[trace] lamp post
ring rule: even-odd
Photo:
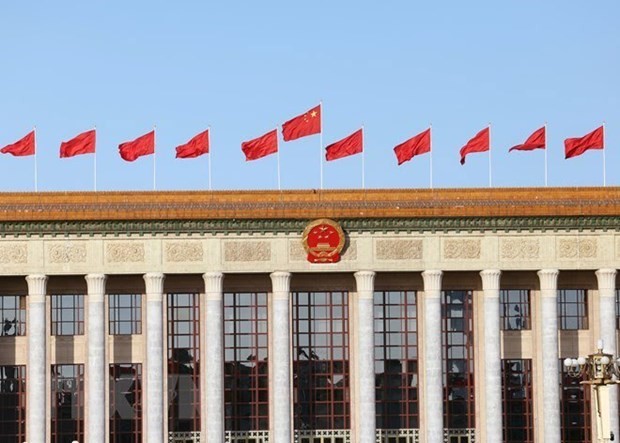
[[[605,353],[603,350],[604,345],[603,340],[598,340],[597,352],[584,357],[575,358],[566,358],[564,362],[568,375],[575,378],[585,378],[579,383],[590,385],[594,396],[594,401],[597,424],[597,434],[599,442],[609,442],[614,441],[615,437],[610,429],[610,418],[608,386],[620,383],[620,358],[614,360],[612,354]]]

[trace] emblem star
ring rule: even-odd
[[[317,113],[316,111],[312,111],[310,115],[311,115],[312,118],[315,118],[317,114]]]

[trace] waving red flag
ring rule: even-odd
[[[604,149],[604,127],[602,126],[582,137],[578,138],[569,138],[565,140],[565,159],[567,159],[581,155],[587,150],[592,149]]]
[[[460,161],[461,165],[465,164],[465,159],[467,154],[471,153],[480,152],[484,152],[489,151],[490,147],[490,128],[486,127],[469,140],[466,145],[461,148],[460,153],[461,158]]]
[[[305,113],[296,117],[283,124],[282,129],[283,138],[285,142],[295,140],[299,138],[320,133],[321,131],[321,105],[318,105]]]
[[[176,158],[195,158],[205,154],[209,153],[209,129],[193,137],[190,141],[185,144],[176,147]]]
[[[84,154],[95,153],[96,141],[96,132],[94,129],[82,133],[70,140],[61,143],[60,150],[60,158],[66,158]]]
[[[398,145],[394,149],[399,165],[412,159],[414,156],[430,152],[431,150],[431,130],[430,128]]]
[[[546,149],[546,128],[547,127],[543,126],[530,135],[527,139],[523,144],[516,145],[509,149],[509,152],[516,150],[529,151],[537,149]]]
[[[35,131],[33,130],[21,139],[14,143],[6,146],[0,150],[0,153],[5,154],[10,154],[14,156],[30,156],[35,154]]]
[[[246,157],[246,161],[255,160],[277,152],[278,151],[277,128],[271,131],[258,138],[248,141],[242,143],[242,150]]]
[[[359,130],[348,136],[326,147],[326,161],[330,161],[361,153],[363,150],[363,130],[359,128]]]
[[[155,132],[154,130],[132,141],[123,143],[119,145],[119,152],[121,157],[125,160],[131,162],[135,161],[138,157],[154,154],[155,146]]]

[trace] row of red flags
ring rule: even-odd
[[[321,104],[296,117],[282,124],[282,139],[286,142],[321,133]],[[417,156],[431,151],[431,127],[395,147],[394,151],[399,165]],[[259,137],[242,143],[241,147],[248,161],[258,159],[278,152],[278,139],[277,128]],[[565,158],[571,158],[582,154],[588,149],[604,149],[604,127],[602,126],[582,137],[565,139]],[[325,148],[326,161],[335,160],[363,152],[363,128]],[[155,154],[155,130],[133,140],[119,145],[119,154],[125,160],[131,162],[142,156]],[[96,131],[93,129],[80,134],[70,140],[60,143],[60,158],[95,153],[96,139]],[[209,153],[210,138],[208,129],[198,134],[185,144],[176,147],[176,158],[194,158]],[[490,126],[480,131],[460,149],[460,162],[464,165],[466,156],[471,153],[490,151]],[[17,156],[29,156],[35,154],[35,131],[32,131],[20,140],[1,149],[0,152]],[[542,126],[528,137],[525,142],[508,149],[513,150],[529,151],[537,149],[546,149],[546,127]]]

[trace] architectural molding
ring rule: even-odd
[[[202,243],[199,241],[174,241],[172,242],[166,242],[164,247],[165,255],[166,262],[201,262],[204,258],[204,253]]]
[[[423,241],[420,239],[378,239],[375,243],[375,256],[377,260],[418,260],[422,258],[423,254]]]
[[[481,254],[481,241],[478,239],[445,239],[443,246],[443,255],[444,259],[479,259]]]
[[[246,240],[244,241],[224,241],[223,246],[224,251],[223,256],[225,262],[252,262],[271,261],[271,244],[267,241],[256,241]]]
[[[507,238],[500,240],[500,257],[505,260],[525,260],[538,259],[540,252],[540,243],[538,239],[518,238]]]
[[[28,259],[28,254],[27,243],[22,242],[20,243],[12,243],[0,244],[0,264],[22,264],[27,263]]]
[[[47,259],[49,263],[59,264],[74,263],[85,263],[87,260],[87,249],[86,244],[81,243],[77,244],[69,243],[62,243],[58,244],[49,244],[47,252]]]
[[[145,246],[143,242],[114,242],[106,244],[106,262],[111,263],[141,263],[145,261]]]

